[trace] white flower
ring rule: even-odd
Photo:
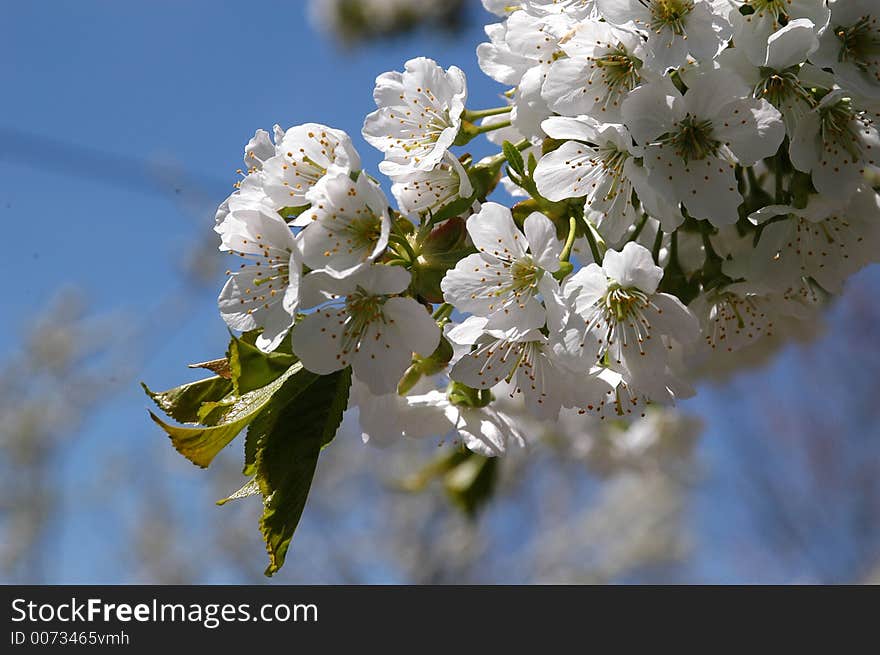
[[[611,420],[645,418],[648,407],[653,404],[652,399],[626,383],[623,375],[609,368],[600,368],[594,378],[601,381],[605,384],[599,388],[602,392],[597,399],[592,391],[579,405],[578,413],[595,416],[602,420]],[[671,385],[676,382],[671,378],[667,383]],[[670,393],[664,389],[664,394]]]
[[[668,348],[670,339],[682,344],[693,342],[698,337],[698,324],[692,313],[674,296],[656,291],[664,271],[654,263],[649,250],[631,241],[620,252],[607,250],[601,267],[594,263],[582,268],[565,282],[562,294],[572,308],[571,319],[564,336],[567,350],[581,361],[585,369],[602,364],[621,374],[632,398],[644,396],[655,402],[671,402],[678,381],[669,368]]]
[[[730,0],[729,17],[734,27],[734,40],[737,50],[741,48],[750,61],[757,66],[761,66],[766,60],[768,43],[772,35],[783,28],[789,23],[798,19],[808,19],[812,24],[817,36],[821,34],[829,24],[830,12],[825,5],[825,0]]]
[[[359,405],[359,411],[368,413],[361,418],[362,438],[366,441],[383,445],[398,438],[434,436],[462,441],[466,447],[475,453],[490,457],[504,455],[510,445],[524,447],[526,442],[522,421],[495,403],[481,407],[472,407],[452,404],[444,391],[435,390],[409,395],[405,398],[383,395],[371,398],[367,397],[369,389],[358,389],[353,386],[353,394],[364,405]]]
[[[244,175],[244,179],[234,185],[236,189],[219,207],[215,215],[215,231],[229,213],[239,207],[252,207],[257,204],[265,205],[269,209],[277,209],[266,195],[263,186],[263,168],[264,162],[276,154],[276,149],[267,131],[259,129],[246,145],[244,151],[244,158],[245,168],[237,173]],[[283,130],[275,124],[274,135],[276,140],[280,140]]]
[[[452,435],[460,438],[469,450],[488,457],[504,455],[510,445],[524,447],[527,441],[520,421],[494,404],[479,408],[455,405],[437,397],[438,391],[424,401],[439,403],[443,407],[447,418],[452,426]],[[417,396],[415,401],[421,400]]]
[[[467,219],[467,230],[478,252],[463,259],[442,279],[441,286],[445,299],[460,311],[488,318],[487,328],[503,330],[514,328],[524,331],[545,326],[546,312],[540,301],[540,297],[549,302],[558,296],[558,284],[551,274],[559,268],[559,256],[562,249],[550,220],[542,214],[534,213],[527,218],[524,225],[525,235],[516,227],[509,209],[496,203],[485,203],[479,212]]]
[[[274,212],[279,209],[271,199],[267,196],[263,187],[263,176],[262,169],[257,169],[235,184],[236,190],[221,203],[215,214],[215,232],[230,213],[240,208],[250,208],[258,205],[262,206],[268,211]]]
[[[617,119],[622,101],[626,94],[643,82],[642,63],[645,56],[643,42],[639,35],[601,22],[585,22],[560,42],[560,46],[567,56],[552,62],[543,83],[542,95],[552,110],[566,116],[588,114],[604,122],[612,122]]]
[[[598,0],[599,12],[611,23],[621,26],[631,23],[647,34],[645,65],[663,75],[667,70],[684,65],[689,54],[698,61],[711,60],[724,48],[732,33],[732,27],[726,19],[714,11],[713,3],[708,0]]]
[[[433,169],[429,171],[413,170],[394,177],[392,192],[402,213],[409,215],[416,215],[428,212],[436,213],[443,207],[461,198],[469,198],[473,193],[473,188],[466,171],[457,158],[451,153],[447,152],[439,164]]]
[[[601,124],[588,117],[574,118],[555,117],[545,120],[541,127],[553,139],[573,139],[541,158],[533,175],[540,195],[555,202],[585,196],[590,215],[598,220],[597,226],[608,241],[616,244],[642,215],[633,204],[634,187],[643,206],[642,211],[646,211],[660,220],[665,231],[672,231],[685,220],[678,208],[669,204],[647,184],[645,172],[636,160],[644,157],[641,148],[634,146],[630,135],[625,126],[616,124]]]
[[[292,326],[299,301],[300,284],[302,269],[300,253],[291,230],[278,214],[261,206],[249,208],[239,208],[228,215],[217,229],[221,236],[221,249],[245,258],[248,262],[235,272],[228,271],[229,277],[219,297],[218,302],[222,317],[230,328],[241,331],[263,329],[255,344],[264,351],[275,350]]]
[[[543,419],[555,419],[563,405],[571,406],[572,390],[583,385],[583,381],[564,366],[551,341],[536,329],[522,333],[485,330],[487,318],[471,317],[448,332],[449,339],[459,345],[476,346],[455,362],[449,374],[451,379],[476,389],[491,389],[503,381],[513,382],[512,396],[522,394],[526,409],[534,416]]]
[[[418,386],[408,396],[400,396],[395,390],[389,393],[378,395],[371,392],[368,386],[353,376],[350,399],[350,408],[357,408],[362,440],[366,443],[380,447],[390,445],[401,439],[414,439],[445,435],[453,428],[445,412],[445,404],[439,401],[445,400],[445,394],[427,390],[423,393],[418,393]]]
[[[412,298],[397,296],[409,286],[410,274],[401,267],[372,265],[351,276],[340,280],[319,272],[309,274],[305,281],[314,276],[320,288],[333,296],[330,300],[305,317],[295,328],[293,334],[293,350],[308,370],[318,374],[328,374],[351,365],[354,375],[366,384],[372,393],[381,395],[395,390],[402,375],[410,363],[414,352],[426,357],[432,354],[439,343],[440,331],[425,307]]]
[[[577,431],[578,423],[574,423],[565,432],[575,454],[586,459],[591,469],[604,477],[630,471],[650,472],[660,470],[675,471],[691,457],[698,441],[703,425],[700,419],[684,414],[677,409],[657,407],[646,413],[645,419],[627,424],[623,430],[619,424],[605,424],[591,430],[590,439],[582,439],[582,429]]]
[[[746,283],[741,283],[728,286],[720,290],[713,290],[697,297],[689,308],[700,318],[702,338],[707,347],[714,351],[732,353],[754,343],[759,339],[772,337],[779,317],[778,309],[784,301],[781,297],[775,296]]]
[[[878,162],[876,153],[880,152],[880,136],[870,120],[856,112],[844,91],[838,90],[828,93],[814,110],[807,114],[795,128],[790,147],[791,163],[799,170],[811,173],[814,186],[819,193],[845,200],[851,197],[864,180],[864,172],[868,166],[876,166]]]
[[[264,162],[276,154],[276,147],[267,131],[258,129],[246,145],[245,150],[244,162],[248,173],[254,172],[262,169]],[[281,132],[281,128],[276,124],[274,131],[276,139]]]
[[[492,42],[480,44],[477,49],[480,67],[488,76],[504,84],[515,86],[510,119],[514,127],[527,138],[533,139],[541,138],[540,123],[552,114],[541,92],[549,66],[560,53],[557,42],[573,27],[572,19],[564,13],[536,15],[529,11],[515,11],[504,23],[487,26],[486,32]]]
[[[537,66],[526,72],[516,89],[513,98],[513,108],[510,114],[511,125],[532,142],[543,137],[540,127],[542,122],[553,114],[542,94],[542,89],[548,69],[542,66]]]
[[[752,89],[755,97],[766,99],[779,110],[785,123],[788,136],[792,135],[795,127],[816,104],[809,89],[813,86],[833,87],[833,78],[829,74],[821,85],[816,85],[817,77],[827,75],[808,66],[803,72],[806,80],[802,78],[802,66],[818,47],[819,43],[813,23],[807,19],[796,19],[770,36],[766,50],[766,59],[759,65],[752,64],[743,48],[731,48],[722,53],[718,60],[721,67],[737,72]]]
[[[629,95],[623,106],[624,122],[644,149],[649,184],[672,201],[683,203],[693,218],[706,219],[718,226],[735,223],[739,218],[737,209],[742,201],[735,174],[735,163],[750,166],[764,158],[775,155],[785,136],[785,128],[779,112],[765,100],[752,98],[739,77],[724,71],[712,71],[693,77],[686,95],[679,94],[671,84],[653,83],[639,87]]]
[[[813,58],[817,65],[833,71],[842,87],[865,97],[876,100],[880,99],[880,7],[875,0],[832,0],[829,4],[832,12],[829,27],[820,38],[820,46]]]
[[[757,247],[749,264],[750,272],[755,278],[775,288],[786,288],[797,284],[801,278],[810,277],[830,293],[841,293],[845,280],[870,262],[877,260],[880,241],[880,197],[870,188],[862,187],[855,194],[850,202],[841,206],[839,199],[814,194],[804,209],[787,206],[768,206],[751,215],[750,219],[757,224],[776,219],[764,227]]]
[[[278,143],[277,154],[263,162],[263,187],[278,209],[285,207],[297,207],[307,204],[306,194],[326,173],[340,171],[346,174],[360,169],[360,159],[349,137],[345,132],[314,123],[308,123],[288,129]]]
[[[512,13],[505,22],[486,26],[485,30],[490,39],[490,43],[481,43],[477,48],[477,55],[481,70],[492,79],[509,86],[517,86],[528,71],[536,67],[546,68],[552,63],[559,39],[567,32],[571,25],[570,20],[560,15],[539,16],[527,11],[520,10]]]
[[[356,271],[377,258],[387,247],[391,224],[386,198],[378,185],[362,172],[354,182],[345,171],[329,172],[309,192],[307,198],[312,207],[299,217],[309,224],[300,234],[304,263],[312,269],[325,269],[335,276],[343,277]]]
[[[445,71],[433,60],[422,57],[406,61],[404,73],[394,71],[382,74],[376,80],[374,97],[378,110],[366,117],[362,135],[372,145],[385,153],[386,160],[380,166],[380,170],[387,175],[398,175],[410,169],[431,170],[439,163],[458,135],[467,96],[466,80],[463,72],[454,65]]]

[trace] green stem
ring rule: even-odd
[[[785,200],[784,181],[782,173],[780,161],[777,159],[775,171],[775,201],[777,205],[785,205]]]
[[[708,232],[702,230],[701,234],[702,240],[706,254],[706,259],[716,261],[721,261],[722,258],[717,254],[711,242],[710,236]]]
[[[587,220],[586,237],[595,263],[602,265],[602,257],[591,226]]]
[[[560,281],[569,275],[573,270],[573,266],[570,262],[570,258],[576,236],[577,220],[573,214],[569,216],[569,230],[567,238],[559,258],[560,266],[558,270],[553,276]]]
[[[454,308],[451,304],[447,303],[443,303],[434,311],[433,318],[438,321],[448,318],[454,310]]]
[[[499,115],[511,112],[513,107],[511,106],[505,106],[496,108],[480,110],[464,110],[461,117],[464,121],[473,122],[482,118]]]
[[[641,219],[635,229],[633,233],[628,240],[628,242],[635,241],[639,236],[647,223],[648,218],[649,218],[647,213],[644,213]]]
[[[463,121],[458,134],[453,145],[462,146],[466,145],[471,141],[478,136],[490,132],[508,127],[512,124],[510,120],[506,120],[502,122],[479,126],[467,121]]]
[[[669,261],[667,263],[667,267],[677,271],[682,270],[678,258],[678,230],[671,233],[669,257]]]
[[[655,262],[659,267],[659,261],[660,251],[662,244],[663,235],[663,231],[658,227],[657,234],[655,238],[652,250],[652,255]]]
[[[482,134],[501,129],[511,126],[511,120],[501,121],[501,122],[478,126],[476,128],[475,134]]]
[[[567,238],[559,258],[561,262],[569,262],[576,235],[577,220],[575,216],[571,215],[569,218],[569,230]]]
[[[749,166],[745,170],[749,186],[750,192],[760,188],[760,183],[755,174],[754,167]],[[747,195],[744,192],[743,195]]]

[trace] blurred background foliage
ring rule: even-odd
[[[87,1],[45,20],[35,8],[17,7],[6,21],[0,81],[19,92],[22,106],[0,108],[0,208],[10,247],[0,266],[10,288],[4,299],[0,373],[0,581],[23,583],[260,583],[265,563],[255,498],[217,507],[213,503],[240,486],[238,441],[205,473],[184,461],[147,419],[137,381],[176,381],[184,364],[221,355],[226,335],[213,305],[224,267],[211,232],[213,208],[226,194],[222,171],[233,170],[241,146],[261,121],[327,121],[356,134],[375,75],[421,53],[465,67],[477,105],[499,92],[477,73],[472,51],[489,19],[475,0],[443,3],[412,0],[313,0],[306,23],[306,3],[255,3],[260,23],[242,25],[236,13],[207,2],[185,10],[165,1],[135,9]],[[309,502],[285,568],[274,580],[285,583],[880,582],[880,411],[876,399],[880,370],[880,273],[875,266],[856,276],[829,312],[828,325],[811,343],[790,346],[761,368],[704,387],[678,411],[657,412],[643,425],[614,431],[580,423],[549,432],[536,423],[532,447],[498,462],[495,497],[471,518],[455,507],[441,481],[413,476],[451,445],[409,443],[387,450],[364,447],[349,415],[335,444],[323,454]],[[226,101],[242,114],[229,126],[209,114]],[[352,70],[316,89],[308,85],[349,62]],[[86,50],[68,64],[58,59],[77,46]],[[165,48],[152,37],[167,25]],[[377,159],[360,143],[370,166]],[[201,43],[208,52],[188,54]],[[63,82],[67,65],[76,75]]]

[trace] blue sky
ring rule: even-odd
[[[180,261],[195,240],[212,240],[213,209],[230,191],[243,147],[256,128],[316,121],[343,129],[353,136],[367,168],[375,170],[380,157],[359,137],[363,117],[374,108],[371,93],[375,76],[421,54],[462,68],[470,79],[470,108],[495,107],[500,87],[480,74],[473,49],[484,38],[477,21],[458,39],[426,34],[347,52],[313,31],[304,19],[304,2],[241,2],[158,0],[137,3],[104,1],[6,3],[0,32],[0,211],[8,240],[0,264],[5,286],[0,325],[0,356],[7,356],[30,316],[64,284],[82,288],[99,311],[123,310],[151,336],[131,348],[142,378],[158,389],[173,385],[188,374],[182,364],[214,357],[225,349],[227,332],[215,309],[215,290],[196,292],[184,315],[161,313],[163,299],[180,287]],[[704,542],[692,576],[717,581],[737,580],[737,553],[729,541],[742,526],[736,519],[743,510],[731,480],[738,474],[726,462],[735,413],[730,406],[749,394],[749,383],[708,389],[687,407],[713,417],[701,448],[709,480],[697,497],[693,519]],[[110,444],[124,455],[127,444],[149,432],[141,390],[134,383],[120,390],[112,405],[88,423],[85,441],[60,472],[69,486],[89,471],[89,462]],[[86,582],[111,578],[115,573],[95,559],[105,553],[112,529],[100,515],[81,512],[73,498],[64,510],[70,518],[62,540],[64,554],[51,567],[57,581]],[[760,377],[761,384],[791,385],[786,359]],[[199,477],[186,462],[172,463],[156,464]]]

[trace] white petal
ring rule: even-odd
[[[433,318],[424,306],[413,298],[394,297],[387,300],[382,311],[388,319],[394,321],[397,329],[400,333],[401,345],[409,350],[425,357],[429,356],[436,350],[440,340],[440,330]]]
[[[446,334],[449,340],[457,344],[464,345],[471,345],[475,343],[479,337],[483,334],[487,319],[482,317],[470,316],[461,323],[450,328]]]
[[[559,258],[561,254],[562,246],[556,235],[556,229],[552,222],[542,213],[534,212],[524,221],[524,229],[531,253],[537,264],[547,271],[554,272],[560,268]]]
[[[358,378],[364,382],[371,392],[378,395],[392,392],[396,389],[401,377],[412,360],[412,352],[399,341],[400,330],[377,321],[373,321],[363,334],[359,342],[348,355],[351,359],[352,371]],[[343,357],[347,356],[343,349]]]
[[[622,106],[623,121],[637,142],[642,145],[647,144],[671,129],[675,121],[675,116],[673,108],[675,98],[678,93],[665,82],[654,82],[637,88],[629,93]]]
[[[591,191],[597,163],[597,152],[591,146],[575,141],[569,141],[541,158],[535,170],[534,179],[539,192],[544,197],[552,201],[558,201],[585,196]]]
[[[784,27],[776,32],[768,38],[767,54],[765,66],[777,71],[782,71],[805,62],[819,47],[819,42],[813,22],[805,18],[792,20]]]
[[[341,336],[341,327],[338,323],[341,317],[335,310],[319,310],[306,316],[294,328],[292,338],[292,348],[294,353],[300,360],[306,369],[316,374],[325,375],[340,370],[349,364],[341,356],[342,341]]]
[[[648,294],[654,293],[663,276],[663,269],[656,265],[650,251],[640,244],[633,242],[628,242],[620,253],[611,249],[606,252],[603,262],[602,268],[607,276],[616,281],[623,287],[635,287]]]
[[[608,288],[608,279],[602,268],[597,264],[591,263],[578,271],[566,280],[563,289],[563,298],[573,306],[576,312],[581,313],[587,308],[593,305],[597,299],[604,295]]]
[[[718,138],[730,148],[743,165],[750,166],[765,158],[775,155],[785,136],[785,128],[780,112],[764,99],[754,100],[748,99],[729,104],[724,122],[715,128]]]
[[[467,229],[477,249],[490,255],[511,259],[520,258],[525,252],[526,245],[524,237],[515,224],[508,208],[493,202],[486,202],[479,212],[469,217],[467,221]]]

